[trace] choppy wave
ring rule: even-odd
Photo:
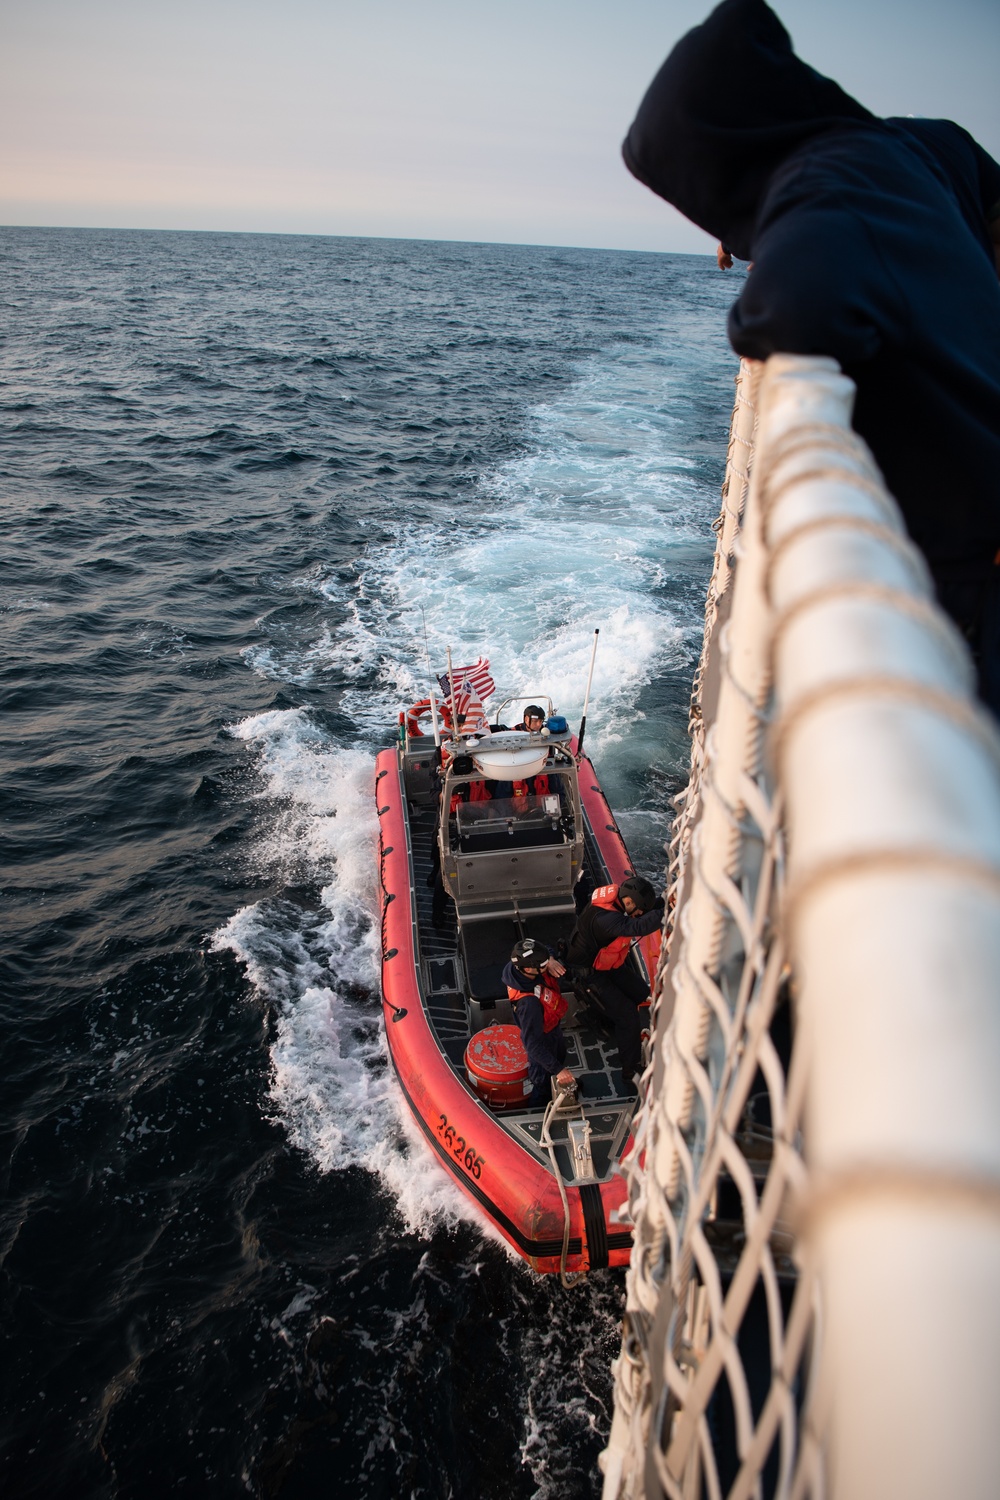
[[[424,1147],[404,1110],[388,1064],[378,996],[379,952],[373,851],[377,838],[370,755],[355,748],[338,747],[298,709],[259,714],[232,727],[231,733],[257,747],[258,798],[269,806],[251,850],[254,863],[291,885],[320,886],[318,910],[271,898],[240,909],[211,936],[212,950],[231,952],[243,965],[258,995],[275,1008],[276,1034],[271,1049],[271,1106],[293,1142],[326,1174],[360,1166],[381,1180],[393,1197],[407,1230],[417,1233],[479,1219]]]

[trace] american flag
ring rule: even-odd
[[[469,689],[478,700],[481,707],[495,692],[495,684],[489,672],[489,660],[481,657],[473,664],[456,668],[453,672],[456,693],[461,699],[462,689]],[[451,680],[446,672],[440,676],[438,680],[443,694],[449,696],[451,692]]]
[[[466,681],[460,687],[456,680],[457,733],[464,735],[480,732],[488,728],[487,717],[479,697]],[[442,711],[446,724],[451,724],[452,716],[451,712],[452,701],[450,696],[441,703]]]

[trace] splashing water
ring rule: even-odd
[[[255,849],[255,860],[292,883],[323,880],[320,911],[306,912],[288,900],[266,900],[241,909],[211,937],[214,951],[229,951],[243,963],[254,988],[276,1008],[276,1035],[272,1048],[271,1104],[292,1142],[325,1174],[360,1166],[380,1179],[392,1196],[407,1231],[418,1233],[480,1219],[423,1145],[405,1109],[388,1065],[380,1007],[375,1004],[379,983],[378,923],[373,852],[377,837],[370,756],[361,750],[337,746],[298,709],[272,711],[244,720],[229,731],[258,748],[259,799],[282,810],[266,819]]]

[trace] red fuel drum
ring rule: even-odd
[[[559,1273],[564,1217],[558,1186],[550,1171],[503,1128],[503,1114],[494,1114],[443,1051],[429,1023],[417,975],[417,921],[410,865],[407,827],[397,751],[390,748],[377,757],[375,791],[380,837],[379,849],[383,1001],[388,1049],[408,1106],[437,1157],[495,1227],[538,1273]],[[570,1207],[569,1272],[628,1264],[632,1233],[610,1217],[626,1200],[625,1182],[618,1176],[598,1186],[566,1189]],[[621,856],[609,870],[610,879],[619,880],[628,862],[620,837]],[[613,822],[608,811],[594,830],[604,849],[608,838],[603,824]],[[580,779],[591,785],[589,766]]]
[[[525,1097],[531,1093],[531,1086],[528,1080],[528,1060],[517,1025],[493,1025],[476,1033],[469,1042],[464,1059],[469,1081],[480,1096],[494,1104],[523,1104]]]

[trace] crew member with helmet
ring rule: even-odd
[[[546,716],[542,708],[534,704],[530,704],[525,708],[522,722],[515,726],[516,731],[540,733],[545,724]]]
[[[496,782],[494,796],[498,798],[523,798],[530,794],[542,796],[551,791],[559,791],[559,779],[542,773],[535,776],[511,782]],[[539,705],[529,704],[524,711],[522,721],[513,726],[512,732],[523,732],[541,734],[546,722],[545,712]],[[506,730],[506,726],[497,726],[497,729]]]
[[[512,795],[519,797],[531,794],[542,796],[550,792],[559,792],[559,779],[541,773],[536,776],[512,783]],[[516,731],[540,734],[546,724],[546,715],[542,707],[535,704],[530,704],[525,708],[522,722],[514,726]]]
[[[543,943],[528,937],[515,945],[502,976],[527,1055],[532,1092],[528,1104],[529,1108],[545,1107],[551,1097],[550,1081],[554,1076],[557,1086],[570,1087],[575,1081],[574,1075],[565,1065],[567,1050],[565,1037],[560,1023],[568,1008],[558,983],[559,978],[567,971]]]
[[[631,874],[619,886],[609,885],[595,890],[588,905],[582,910],[568,944],[566,958],[578,989],[589,995],[612,1022],[621,1063],[625,1094],[634,1092],[634,1079],[641,1069],[641,1024],[637,1008],[649,999],[649,986],[627,962],[634,942],[657,931],[663,921],[664,903],[648,880]]]

